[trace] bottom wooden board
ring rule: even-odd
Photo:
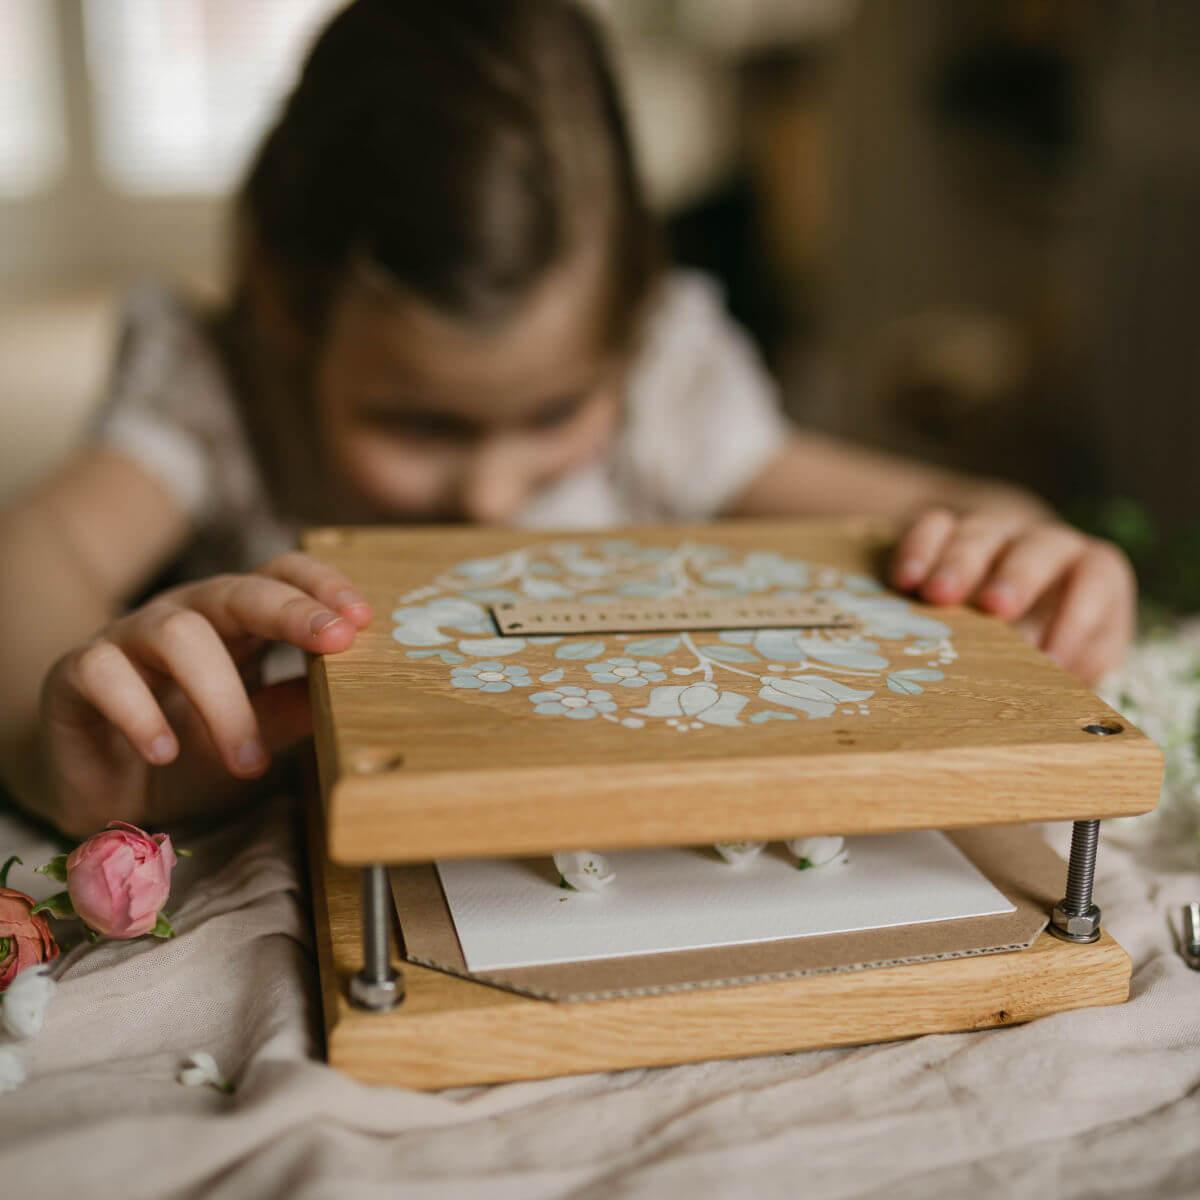
[[[1094,945],[1071,945],[1044,934],[1026,951],[664,995],[568,1004],[537,1000],[405,963],[406,1002],[388,1014],[356,1010],[347,999],[348,981],[361,964],[360,873],[328,862],[317,821],[310,819],[310,871],[329,1063],[365,1082],[429,1089],[875,1042],[933,1033],[975,1030],[1019,1023],[1064,1010],[1121,1003],[1128,998],[1132,966],[1126,953],[1107,933]]]

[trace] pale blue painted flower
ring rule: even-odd
[[[633,710],[638,715],[655,718],[686,719],[707,725],[734,726],[741,724],[738,715],[747,702],[747,697],[733,692],[722,692],[710,683],[653,687],[647,706]]]
[[[402,644],[412,646],[431,646],[443,644],[453,640],[441,627],[446,627],[470,634],[488,634],[493,632],[493,626],[484,608],[476,602],[459,598],[442,598],[426,604],[398,608],[391,614],[397,623],[392,636]]]
[[[451,675],[451,687],[478,690],[488,693],[505,693],[515,687],[529,687],[533,685],[526,667],[516,664],[504,664],[497,661],[486,660],[467,666],[453,668]]]
[[[563,685],[555,689],[533,693],[530,697],[535,712],[542,715],[557,715],[579,720],[593,719],[600,715],[614,712],[617,706],[610,693],[601,689],[586,689],[573,685]]]
[[[880,671],[888,666],[888,660],[878,654],[878,643],[864,638],[828,638],[807,630],[787,629],[754,630],[752,641],[753,648],[764,658],[773,662],[794,662],[815,661],[831,666],[854,670]],[[736,644],[743,640],[735,635],[747,631],[732,631],[721,634],[721,640]]]
[[[603,661],[588,663],[586,667],[595,683],[615,684],[628,688],[639,688],[647,686],[651,682],[658,682],[666,679],[666,672],[660,663],[647,660],[638,661],[627,657],[615,657]]]
[[[898,597],[886,595],[861,595],[845,589],[817,593],[860,620],[862,631],[866,635],[883,639],[921,638],[928,639],[941,639],[951,636],[951,628],[942,622],[914,611],[908,602]]]
[[[833,715],[839,703],[850,701],[864,701],[874,694],[872,690],[856,690],[836,681],[813,675],[801,675],[787,678],[768,676],[759,677],[763,685],[758,694],[761,699],[769,703],[800,709],[813,718],[825,718]]]
[[[705,582],[731,587],[740,592],[755,592],[766,591],[773,587],[804,587],[809,579],[809,567],[807,563],[797,560],[788,559],[774,552],[755,552],[747,555],[741,564],[731,564],[715,567],[705,572],[703,578]]]

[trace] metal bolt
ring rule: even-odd
[[[1093,943],[1100,938],[1100,910],[1092,901],[1095,866],[1099,835],[1099,820],[1075,821],[1073,828],[1065,898],[1053,908],[1048,931],[1062,939],[1079,943]]]
[[[390,947],[387,874],[384,865],[377,864],[364,868],[362,877],[363,969],[351,980],[349,992],[352,1002],[361,1007],[375,1011],[386,1011],[394,1007],[404,998],[403,981],[391,965]]]

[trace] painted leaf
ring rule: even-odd
[[[924,690],[919,681],[936,681],[944,678],[943,672],[934,669],[922,668],[913,668],[896,671],[888,675],[887,682],[889,689],[896,693],[912,695],[921,694]]]
[[[631,654],[637,656],[665,656],[671,654],[679,648],[682,640],[678,637],[657,637],[631,642],[624,648]]]
[[[664,685],[654,687],[651,691],[649,701],[645,706],[632,710],[637,715],[654,718],[667,717],[677,717],[683,714],[678,699],[687,689],[687,685]]]
[[[626,596],[655,598],[665,596],[675,590],[675,584],[668,580],[659,580],[633,579],[622,583],[616,588],[619,593]]]
[[[748,702],[745,696],[735,692],[722,692],[714,705],[695,715],[706,725],[736,726],[741,724],[738,715]]]
[[[494,637],[477,639],[463,639],[458,642],[458,648],[465,653],[477,657],[506,656],[520,652],[525,646],[525,639],[517,637]]]
[[[459,664],[465,661],[464,656],[454,651],[439,649],[426,649],[424,650],[410,650],[405,653],[407,657],[416,659],[436,657],[446,664],[451,665]]]
[[[709,657],[725,663],[750,663],[758,661],[757,656],[751,652],[736,645],[727,645],[715,644],[702,647],[702,652]]]
[[[503,588],[481,588],[465,590],[462,594],[465,598],[487,605],[518,601],[519,597],[517,593],[509,589]]]
[[[565,672],[563,668],[557,668],[539,676],[539,682],[544,683],[557,683],[563,679]]]
[[[525,594],[529,597],[536,600],[553,600],[570,598],[573,594],[569,589],[558,583],[551,580],[536,578],[528,578],[523,581],[522,588]]]
[[[604,654],[605,647],[603,641],[597,640],[587,641],[570,641],[558,646],[555,652],[555,657],[563,660],[580,661],[598,658]]]
[[[804,675],[787,678],[764,676],[760,680],[764,684],[758,696],[767,702],[800,709],[812,717],[830,717],[842,701],[862,701],[873,695],[873,691],[853,689],[836,681],[817,676]]]
[[[767,709],[769,710],[761,710],[755,713],[748,718],[749,722],[755,724],[759,724],[774,720],[797,720],[795,713],[786,712]]]

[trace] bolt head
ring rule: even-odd
[[[1051,920],[1051,932],[1066,940],[1084,943],[1094,942],[1100,938],[1100,909],[1094,904],[1083,915],[1067,912],[1061,901],[1053,910]]]
[[[381,980],[368,979],[361,975],[356,975],[350,979],[349,994],[351,1001],[355,1006],[373,1011],[386,1011],[395,1007],[404,997],[403,981],[393,972],[389,978]]]

